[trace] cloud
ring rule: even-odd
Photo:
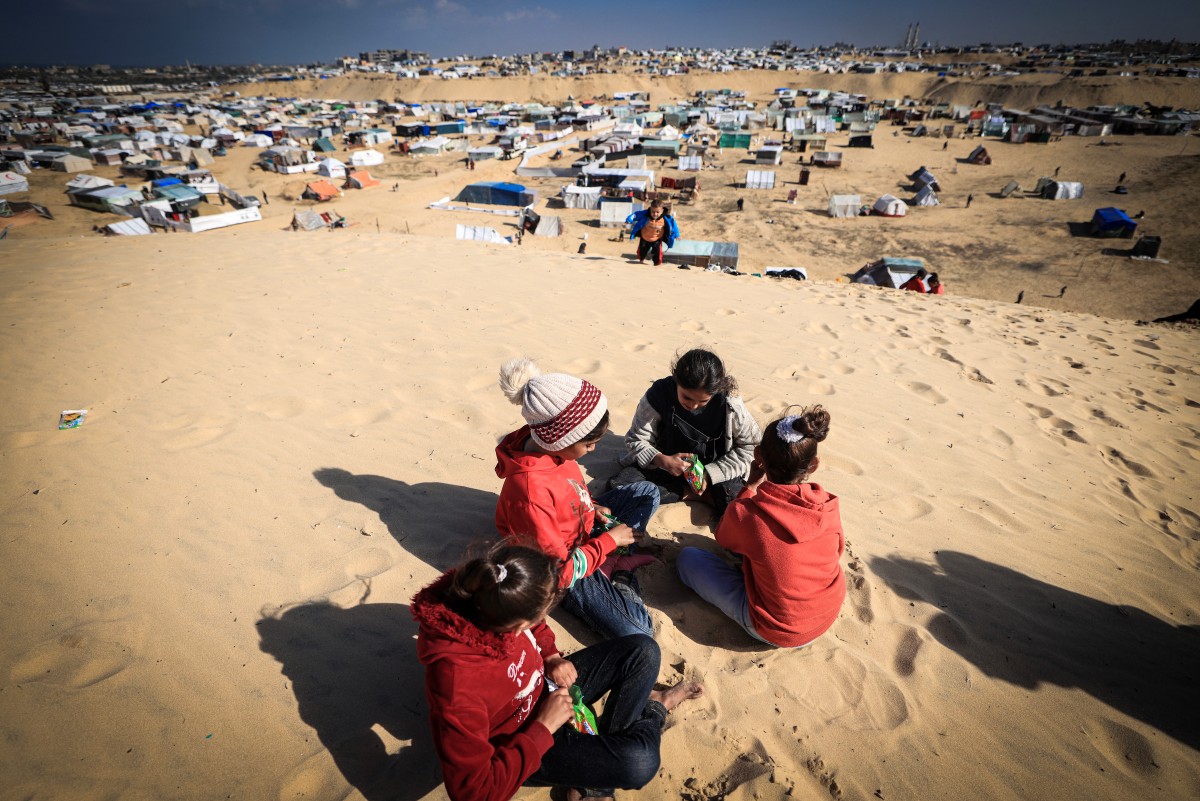
[[[503,21],[508,23],[521,22],[526,20],[557,21],[560,19],[559,15],[553,11],[539,6],[532,9],[527,8],[523,8],[507,11],[502,15]]]

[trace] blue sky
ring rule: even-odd
[[[1183,0],[1143,0],[1134,4],[1118,0],[1014,0],[990,4],[945,0],[857,0],[851,3],[751,0],[557,2],[548,0],[163,0],[46,0],[11,4],[4,16],[9,37],[0,60],[8,64],[103,63],[122,65],[282,63],[319,62],[378,48],[407,48],[444,56],[462,53],[511,53],[622,45],[638,49],[682,45],[706,47],[759,46],[784,38],[802,46],[842,41],[862,45],[900,44],[909,22],[921,22],[922,39],[949,45],[1007,41],[1067,43],[1144,38],[1200,41],[1200,3]]]

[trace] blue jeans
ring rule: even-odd
[[[586,789],[597,795],[612,795],[615,789],[639,789],[658,773],[661,732],[667,711],[660,703],[647,700],[658,676],[660,661],[659,646],[645,635],[632,635],[602,642],[567,657],[578,670],[577,684],[583,691],[583,700],[590,706],[608,693],[604,711],[597,721],[599,735],[581,734],[568,723],[555,732],[553,745],[544,755],[539,769],[524,783],[529,786],[561,786]]]
[[[758,641],[771,644],[757,633],[753,626],[749,612],[749,605],[744,576],[740,567],[731,565],[713,553],[692,547],[686,547],[677,555],[676,566],[681,580],[704,600],[716,606],[719,610],[739,624],[751,636]]]
[[[562,603],[563,608],[580,618],[591,628],[606,639],[635,634],[653,635],[653,626],[634,580],[629,576],[630,581],[612,581],[597,569],[574,584],[567,592]],[[617,519],[640,533],[645,533],[646,527],[659,505],[659,491],[657,486],[646,480],[609,491],[596,498],[595,502],[609,508]]]

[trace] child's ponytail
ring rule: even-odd
[[[810,408],[802,409],[799,414],[786,416],[770,423],[765,429],[759,450],[768,481],[779,484],[796,484],[805,480],[817,455],[817,445],[826,439],[830,424],[830,415],[822,406],[818,405]]]
[[[483,629],[495,632],[505,631],[520,623],[538,619],[558,599],[558,561],[536,549],[500,541],[483,556],[469,561],[456,570],[446,594],[451,607]]]

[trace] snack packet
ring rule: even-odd
[[[615,516],[609,516],[598,513],[601,523],[600,532],[608,531],[622,524]],[[614,552],[618,555],[628,555],[630,551],[628,546],[618,546]]]
[[[593,735],[599,734],[594,714],[590,708],[582,702],[582,689],[577,685],[572,685],[569,690],[574,710],[574,717],[571,723],[578,732]]]
[[[72,429],[80,427],[83,423],[88,413],[88,410],[63,410],[60,415],[58,426],[58,430]]]
[[[705,470],[704,466],[697,457],[693,456],[688,458],[689,468],[685,471],[684,476],[693,490],[697,493],[702,493],[704,486],[704,476]]]

